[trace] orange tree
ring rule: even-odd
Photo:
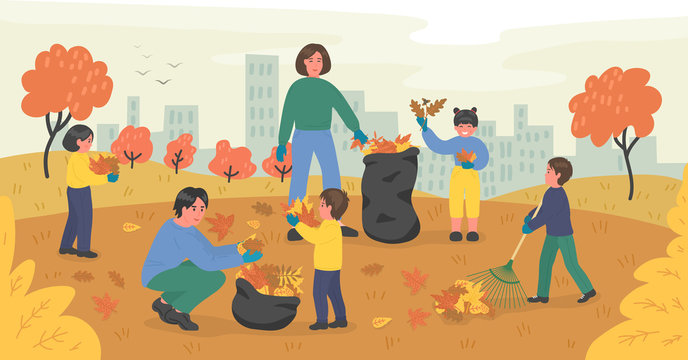
[[[227,182],[230,183],[232,178],[237,179],[242,179],[250,177],[255,173],[257,168],[255,164],[251,163],[251,151],[245,147],[231,148],[230,144],[228,140],[221,140],[216,145],[216,154],[209,164],[208,167],[210,171],[219,176],[227,178]]]
[[[178,174],[178,170],[190,166],[193,162],[193,156],[197,150],[194,146],[190,145],[194,137],[190,134],[186,133],[181,135],[176,139],[167,144],[167,153],[164,158],[164,163],[169,167],[174,169],[176,174]]]
[[[101,61],[94,62],[90,53],[86,48],[79,46],[72,47],[67,51],[61,44],[53,44],[49,51],[44,51],[38,54],[35,60],[35,68],[24,73],[21,80],[24,88],[28,93],[22,100],[21,107],[24,113],[32,117],[44,117],[49,136],[44,152],[43,164],[45,178],[49,178],[48,157],[51,145],[57,133],[67,125],[72,117],[77,120],[84,120],[89,117],[94,107],[102,107],[108,103],[113,89],[113,81],[107,74],[107,66]],[[57,119],[54,128],[50,121],[51,113],[57,113]],[[63,112],[68,108],[67,114],[63,119]]]
[[[153,145],[150,139],[150,131],[145,127],[140,127],[136,128],[130,124],[120,132],[119,136],[111,145],[111,151],[118,159],[123,164],[130,163],[131,169],[134,167],[134,162],[143,163],[149,160],[153,151]]]
[[[262,166],[264,171],[269,175],[275,177],[280,177],[283,183],[285,177],[291,177],[292,164],[291,149],[291,142],[286,144],[287,153],[284,157],[284,162],[279,162],[276,158],[276,153],[277,147],[273,147],[272,150],[271,155],[262,162]]]
[[[631,151],[640,138],[648,136],[652,132],[654,125],[653,114],[659,109],[662,99],[658,90],[646,85],[651,77],[647,70],[639,68],[632,68],[625,71],[618,67],[612,67],[605,71],[599,78],[593,75],[587,78],[585,85],[585,92],[576,95],[569,101],[569,109],[574,115],[571,127],[572,134],[577,138],[582,138],[590,136],[592,143],[599,148],[608,142],[610,135],[623,152],[629,177],[630,188],[628,200],[632,200],[634,189],[633,176],[629,156]],[[627,130],[632,126],[636,137],[631,141],[627,136]]]

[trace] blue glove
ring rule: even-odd
[[[529,224],[524,224],[522,228],[522,233],[525,234],[529,234],[533,232],[533,230],[527,225]]]
[[[368,142],[368,138],[360,129],[354,132],[354,138],[360,141],[362,145],[363,144],[365,144]]]
[[[107,175],[107,178],[108,182],[113,183],[117,182],[119,177],[119,174],[117,174],[111,173]]]
[[[532,220],[531,215],[530,217],[529,215],[525,217],[524,220],[524,224],[530,223],[529,222]]]
[[[428,127],[427,128],[427,123],[426,118],[418,117],[416,118],[418,125],[423,127],[422,128],[423,132],[427,131]]]
[[[263,254],[259,251],[254,251],[253,254],[248,254],[252,251],[248,250],[242,255],[242,256],[244,263],[247,263],[254,262],[262,258]]]
[[[472,169],[474,168],[474,164],[470,162],[461,162],[461,165],[463,169]]]
[[[298,217],[292,214],[288,214],[286,217],[287,222],[291,225],[295,227],[300,221]]]
[[[286,155],[287,151],[286,146],[284,145],[279,145],[276,151],[276,157],[279,162],[283,162],[284,160],[284,156]]]

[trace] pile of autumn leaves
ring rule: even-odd
[[[375,131],[373,137],[368,140],[364,145],[358,139],[352,138],[353,142],[350,149],[358,147],[361,152],[365,155],[380,153],[388,153],[386,154],[399,153],[405,151],[413,146],[410,141],[411,133],[404,136],[399,135],[394,141],[388,140],[381,136],[378,137]]]

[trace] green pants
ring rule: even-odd
[[[147,287],[153,290],[159,291],[163,291],[162,298],[165,302],[171,305],[176,309],[185,313],[189,313],[198,305],[207,298],[219,290],[226,280],[225,274],[221,271],[206,271],[201,269],[192,262],[188,260],[176,267],[165,271],[152,278]]]
[[[582,293],[586,293],[592,290],[593,287],[589,279],[578,263],[573,235],[565,236],[553,236],[547,235],[542,249],[539,266],[539,278],[537,295],[541,297],[549,297],[552,269],[558,250],[561,250],[565,265],[568,271],[576,283]]]

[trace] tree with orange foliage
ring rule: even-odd
[[[587,78],[585,85],[585,92],[576,95],[569,101],[569,109],[574,115],[571,128],[572,134],[577,138],[583,138],[589,135],[593,144],[598,147],[604,146],[612,135],[615,142],[623,152],[629,177],[630,187],[628,200],[632,200],[634,189],[633,176],[629,156],[632,149],[640,138],[648,136],[652,132],[654,125],[654,120],[652,114],[658,110],[662,101],[661,95],[658,90],[646,85],[651,77],[647,70],[639,68],[632,68],[625,71],[618,67],[612,67],[605,71],[599,78],[594,75]],[[628,145],[627,140],[627,131],[631,125],[635,133],[635,138]]]
[[[153,145],[150,139],[150,131],[145,127],[140,127],[136,128],[130,124],[120,132],[119,136],[111,145],[111,151],[119,160],[123,164],[130,163],[131,169],[134,167],[134,162],[143,163],[149,160],[153,151]]]
[[[232,148],[228,140],[221,140],[216,145],[216,154],[209,164],[208,167],[210,171],[219,176],[227,178],[229,184],[232,178],[239,179],[247,178],[253,175],[258,167],[250,161],[251,155],[251,151],[245,147]]]
[[[49,51],[44,51],[38,54],[35,60],[35,69],[25,72],[22,77],[22,85],[28,93],[22,100],[21,107],[24,113],[32,117],[44,117],[49,136],[45,149],[43,162],[45,178],[49,178],[48,157],[51,145],[57,133],[67,125],[72,117],[77,120],[84,120],[89,117],[94,107],[102,107],[108,103],[113,89],[113,81],[107,74],[107,65],[100,61],[94,62],[90,53],[86,48],[79,46],[71,47],[68,52],[61,44],[53,44]],[[53,129],[49,116],[53,112],[57,113],[57,120]],[[68,108],[68,112],[63,121],[63,111]]]
[[[190,166],[193,162],[193,156],[197,150],[194,146],[190,145],[194,137],[190,134],[186,133],[181,135],[176,139],[167,144],[167,153],[164,158],[164,163],[169,167],[174,169],[176,174],[178,174],[178,170]]]
[[[262,166],[264,171],[269,175],[275,177],[280,177],[283,183],[285,177],[291,177],[292,164],[291,151],[291,144],[290,142],[286,144],[287,153],[284,157],[284,161],[280,162],[277,160],[276,155],[277,147],[273,147],[272,150],[271,155],[262,162]]]

